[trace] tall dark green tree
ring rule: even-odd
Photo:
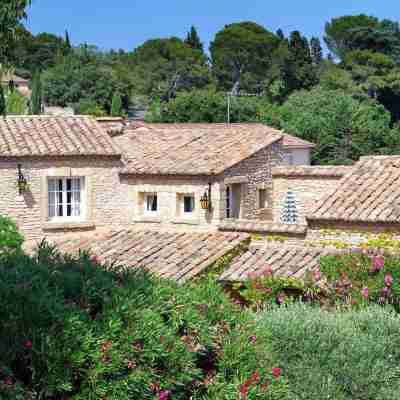
[[[3,87],[0,83],[0,116],[6,116],[6,104]]]
[[[71,51],[72,47],[70,40],[69,34],[67,30],[65,32],[65,47],[67,55],[70,51]]]
[[[112,100],[111,109],[110,115],[114,117],[118,117],[122,116],[122,101],[121,97],[118,93],[114,93]]]
[[[196,28],[192,26],[186,37],[185,42],[187,45],[196,50],[198,50],[202,52],[204,51],[204,47],[202,42],[201,41]]]
[[[283,66],[284,72],[283,74],[286,88],[288,95],[294,91],[302,89],[308,89],[315,85],[318,81],[315,67],[314,67],[309,44],[307,38],[301,35],[300,31],[293,31],[290,35],[288,48],[289,50],[288,58]]]
[[[323,51],[321,45],[320,39],[316,37],[312,37],[310,41],[310,46],[311,56],[313,63],[313,64],[318,66],[322,63],[323,59]]]
[[[280,40],[277,36],[261,26],[253,22],[242,22],[228,25],[216,35],[215,40],[210,44],[210,49],[214,74],[218,81],[220,88],[224,90],[236,91],[239,89],[252,92],[262,91],[266,72],[271,65],[273,51],[279,46]]]
[[[40,115],[42,111],[42,91],[41,78],[39,72],[35,73],[32,82],[32,90],[30,106],[30,111],[32,115]]]
[[[285,38],[285,36],[283,31],[280,27],[276,32],[277,37],[281,40],[284,40]]]

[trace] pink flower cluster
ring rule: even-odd
[[[239,393],[240,399],[247,399],[248,397],[249,391],[252,385],[259,385],[260,383],[260,388],[262,392],[266,392],[270,383],[270,381],[267,377],[262,383],[260,375],[258,371],[252,373],[251,377],[244,382],[244,383],[239,386]],[[271,370],[272,375],[275,379],[279,379],[281,375],[282,372],[280,368],[272,368],[272,372]]]

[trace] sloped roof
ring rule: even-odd
[[[293,177],[306,178],[308,177],[313,178],[317,177],[332,178],[340,178],[353,170],[355,168],[352,166],[280,166],[272,168],[272,175],[275,177]]]
[[[262,247],[252,247],[244,254],[235,258],[228,269],[223,272],[219,279],[221,281],[228,281],[237,282],[244,281],[255,276],[260,276],[269,269],[275,276],[303,278],[307,271],[312,271],[319,267],[319,261],[322,256],[342,254],[350,250],[339,250],[331,248],[317,247],[311,247],[281,244],[282,245],[267,244]]]
[[[221,221],[218,227],[220,231],[242,232],[257,233],[287,234],[300,235],[307,233],[307,225],[291,224],[286,224],[278,223],[270,221],[252,220],[234,219],[226,219]]]
[[[392,223],[400,223],[400,156],[372,156],[370,157],[362,157],[351,172],[343,177],[338,183],[333,190],[319,200],[314,208],[307,218],[310,220],[332,220],[336,221],[369,223],[373,222]]]
[[[283,139],[283,146],[288,148],[305,149],[310,149],[315,147],[317,146],[313,143],[285,133]]]
[[[184,282],[198,275],[249,237],[248,235],[241,233],[230,233],[212,232],[198,233],[145,231],[137,230],[123,229],[121,230],[99,231],[87,234],[70,234],[53,240],[60,251],[73,254],[81,250],[85,250],[98,257],[99,261],[123,266],[129,268],[144,268],[157,276],[172,279],[180,282]]]
[[[114,139],[124,151],[127,164],[121,173],[142,174],[203,175],[213,175],[218,174],[282,138],[283,134],[279,131],[261,124],[136,124],[130,129],[126,129],[124,134],[114,137]]]
[[[9,116],[5,118],[0,118],[0,157],[59,156],[74,156],[95,155],[112,156],[121,154],[121,152],[103,128],[92,117],[78,116],[59,117],[49,116]]]

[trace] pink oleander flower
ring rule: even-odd
[[[6,377],[3,382],[4,382],[4,384],[8,386],[12,386],[13,384],[13,379],[10,377]]]
[[[317,269],[313,271],[314,280],[316,281],[320,281],[322,277],[321,272],[319,268],[317,268]]]
[[[260,376],[258,372],[256,372],[258,371],[254,372],[251,376],[252,381],[255,382],[259,382],[260,378]]]
[[[279,368],[272,368],[272,374],[276,379],[280,377],[281,375],[281,369]]]
[[[383,256],[374,256],[372,259],[372,267],[370,271],[371,272],[377,272],[381,270],[384,266],[385,265],[385,261]]]
[[[261,273],[262,276],[264,277],[268,277],[273,275],[273,271],[272,267],[268,265]]]
[[[168,400],[170,398],[171,392],[172,391],[167,390],[163,390],[158,393],[158,399],[161,400]]]
[[[361,291],[362,297],[366,299],[370,298],[369,297],[369,289],[368,287],[364,287]]]
[[[256,335],[252,335],[251,337],[250,335],[249,342],[254,345],[254,343],[255,345],[257,341],[257,337]]]
[[[387,287],[391,287],[393,283],[393,278],[391,274],[387,274],[384,279],[385,284]]]
[[[27,340],[26,342],[25,340],[24,346],[29,349],[31,349],[33,345],[32,341],[31,340]]]
[[[285,297],[284,293],[280,293],[280,295],[279,293],[276,299],[276,301],[278,305],[282,305],[284,303]]]

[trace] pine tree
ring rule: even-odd
[[[40,74],[39,73],[35,73],[32,80],[32,90],[30,106],[30,111],[31,115],[37,115],[41,114],[42,108],[42,91]]]
[[[285,38],[285,36],[283,30],[279,28],[276,32],[276,35],[281,39],[279,40],[284,40]]]
[[[111,116],[116,117],[118,117],[122,115],[122,103],[121,96],[118,94],[114,94],[112,99],[111,112]]]
[[[65,45],[66,49],[70,50],[72,47],[70,40],[68,31],[66,29],[65,34]]]
[[[295,195],[292,191],[288,191],[282,205],[281,218],[281,222],[285,224],[296,224],[298,221],[298,216],[297,203]]]
[[[2,86],[0,82],[0,116],[6,116],[6,104],[4,92],[3,86]]]
[[[192,26],[186,37],[185,42],[187,45],[196,50],[198,50],[202,52],[204,51],[203,44],[201,41],[196,29],[194,26]]]
[[[313,64],[318,66],[322,63],[323,59],[323,51],[321,45],[320,39],[315,37],[312,37],[311,42],[310,40],[311,55],[313,62]]]

